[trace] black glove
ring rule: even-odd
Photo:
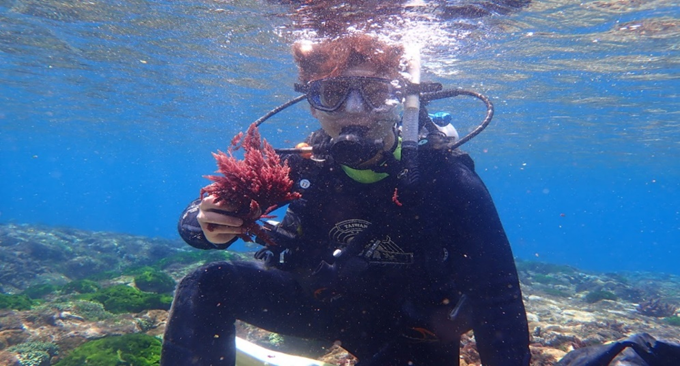
[[[587,347],[574,350],[563,357],[555,366],[608,366],[614,358],[618,357],[620,361],[625,361],[625,365],[636,366],[676,366],[680,365],[680,344],[663,341],[658,341],[650,335],[646,333],[640,333],[632,336],[625,340],[605,345]],[[628,350],[629,346],[632,351]]]

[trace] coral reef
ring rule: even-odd
[[[543,347],[535,346],[530,346],[531,358],[531,366],[551,366],[557,361],[554,355],[549,352]]]
[[[465,334],[461,337],[460,358],[466,365],[475,365],[480,364],[480,357],[476,347],[476,343],[469,333]]]
[[[0,365],[7,366],[22,366],[20,361],[15,354],[10,353],[12,352],[4,351],[0,351]]]
[[[12,352],[17,354],[17,358],[22,366],[50,366],[52,357],[53,357],[59,354],[59,348],[56,344],[47,342],[27,342],[8,348],[7,352]]]
[[[36,225],[0,224],[0,275],[3,292],[16,294],[34,285],[50,284],[60,286],[75,280],[96,278],[103,271],[113,271],[119,273],[122,269],[134,266],[151,265],[160,260],[185,250],[185,244],[179,240],[169,240],[150,238],[107,232],[93,232],[68,228],[54,228]]]
[[[533,280],[536,282],[543,284],[556,284],[560,282],[558,279],[550,275],[545,275],[540,273],[533,276]]]
[[[194,251],[183,251],[164,258],[155,263],[155,267],[162,269],[166,269],[174,265],[178,265],[182,266],[193,263],[204,264],[217,261],[226,261],[240,258],[249,260],[250,256],[246,256],[242,253],[239,253],[227,251]]]
[[[558,297],[568,298],[572,296],[573,295],[568,292],[560,289],[547,287],[547,288],[542,289],[543,292],[548,295]]]
[[[24,325],[19,312],[8,310],[0,310],[0,350],[16,345],[20,344],[28,339],[30,335],[24,329]]]
[[[518,259],[516,264],[518,272],[526,271],[545,275],[554,274],[572,274],[578,271],[572,267],[565,265],[556,264],[524,260]]]
[[[655,298],[643,302],[639,304],[635,309],[642,314],[649,316],[658,317],[670,317],[674,315],[677,309],[675,305],[662,301],[661,299]]]
[[[217,163],[219,175],[204,176],[214,182],[200,190],[200,196],[213,195],[217,197],[216,202],[224,201],[236,207],[236,215],[244,220],[244,227],[248,229],[247,233],[240,236],[243,240],[252,241],[252,236],[256,235],[268,242],[267,237],[256,222],[260,215],[266,215],[278,205],[283,204],[300,197],[299,193],[292,192],[293,182],[289,177],[290,170],[286,163],[282,163],[273,148],[266,140],[261,140],[256,124],[251,124],[244,137],[243,133],[239,133],[232,139],[231,144],[226,153],[220,151],[212,154]],[[240,148],[244,149],[244,160],[238,160],[233,153]]]
[[[75,300],[72,305],[74,312],[78,315],[83,317],[83,319],[91,321],[98,321],[110,319],[114,318],[114,314],[109,312],[105,310],[104,305],[98,302],[79,300]]]

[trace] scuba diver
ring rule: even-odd
[[[355,34],[317,43],[297,42],[293,49],[301,83],[295,86],[322,127],[306,138],[307,151],[300,148],[281,153],[291,170],[290,176],[302,198],[291,202],[281,223],[267,223],[268,239],[256,254],[257,261],[227,261],[207,264],[188,274],[178,285],[164,336],[161,366],[235,365],[235,320],[281,334],[339,344],[358,359],[359,366],[432,366],[459,365],[460,336],[472,329],[482,364],[486,366],[526,366],[530,361],[528,325],[511,247],[487,188],[475,171],[472,158],[456,148],[475,134],[461,138],[447,127],[451,116],[427,114],[426,100],[469,93],[460,90],[438,91],[442,85],[420,83],[418,62],[412,62],[408,74],[403,71],[404,48],[367,35]],[[191,203],[182,215],[178,227],[182,239],[198,249],[226,249],[246,230],[236,214],[241,208],[208,195]],[[486,123],[492,118],[492,107],[486,100],[488,109]]]

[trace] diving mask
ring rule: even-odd
[[[405,93],[405,89],[399,80],[392,80],[375,77],[351,76],[326,78],[312,81],[305,84],[295,84],[295,90],[306,94],[306,97],[311,106],[316,109],[327,112],[333,112],[339,109],[347,99],[352,91],[357,91],[361,96],[365,104],[374,111],[387,111],[402,102]]]

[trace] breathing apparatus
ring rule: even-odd
[[[447,112],[439,112],[432,114],[427,114],[432,121],[436,128],[441,133],[442,137],[449,138],[455,142],[459,139],[459,135],[456,129],[452,124],[453,118],[451,114]],[[427,135],[434,133],[435,131],[426,131],[421,132],[421,138],[427,138]]]
[[[376,139],[366,138],[369,128],[366,126],[345,126],[340,132],[339,136],[331,140],[328,148],[330,156],[332,156],[336,162],[354,168],[358,167],[362,163],[368,161],[376,156],[383,149],[384,141],[382,138]]]
[[[461,146],[483,131],[491,122],[494,112],[493,104],[487,97],[477,92],[461,89],[444,89],[441,83],[420,82],[420,59],[418,49],[410,53],[408,72],[411,76],[406,89],[403,116],[399,127],[401,134],[401,171],[397,174],[406,187],[415,184],[418,180],[417,152],[419,146],[434,141],[444,144],[447,149],[452,150]],[[312,146],[300,144],[294,148],[279,148],[274,150],[280,154],[299,154],[304,157],[316,160],[324,160],[331,156],[337,163],[353,167],[376,156],[383,148],[383,139],[370,139],[366,137],[368,128],[361,126],[350,126],[342,129],[338,137]],[[487,111],[483,121],[472,131],[460,139],[451,122],[451,114],[429,114],[426,107],[431,101],[468,95],[478,99],[485,104]],[[258,126],[285,109],[307,99],[307,95],[303,94],[275,108],[254,122]],[[297,84],[295,90],[304,92]]]
[[[418,93],[420,101],[420,111],[418,115],[419,138],[417,146],[431,139],[437,135],[441,138],[447,139],[447,148],[451,150],[458,148],[482,132],[490,123],[493,117],[494,109],[492,102],[485,95],[472,91],[461,89],[442,89],[442,85],[438,83],[422,83],[418,89],[423,91]],[[487,111],[483,120],[475,129],[460,139],[458,133],[451,129],[450,123],[443,126],[436,124],[433,120],[437,114],[429,115],[426,108],[429,102],[442,99],[458,97],[459,96],[470,96],[480,100],[485,104]],[[278,148],[274,150],[280,154],[299,154],[306,157],[318,160],[322,160],[331,155],[330,146],[327,142],[313,146],[308,146],[301,144],[294,148]],[[273,109],[258,119],[254,123],[259,126],[278,113],[306,99],[306,95],[301,95]],[[346,143],[361,140],[359,135],[343,137]],[[369,147],[375,144],[369,142]],[[403,132],[403,125],[401,131]]]

